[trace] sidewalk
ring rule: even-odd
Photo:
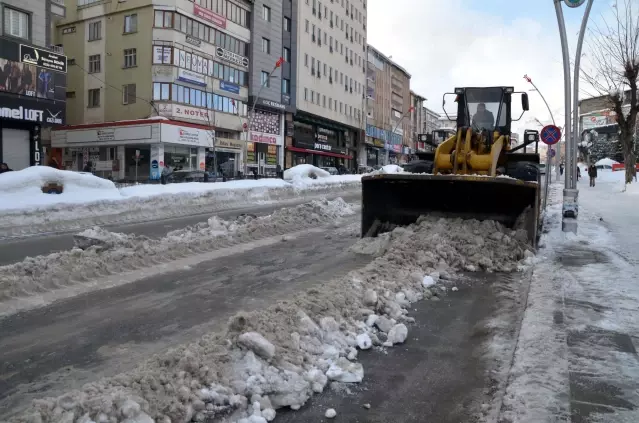
[[[639,215],[639,199],[634,186],[631,192],[621,193],[623,185],[618,174],[607,173],[598,178],[596,187],[590,188],[586,178],[579,182],[580,209],[578,235],[561,232],[561,207],[563,183],[550,186],[550,195],[545,226],[519,340],[500,415],[500,422],[587,422],[618,423],[639,421],[639,360],[636,349],[639,345]]]

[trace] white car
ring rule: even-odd
[[[540,174],[545,175],[546,173],[546,165],[545,163],[541,163],[540,162],[539,167]]]

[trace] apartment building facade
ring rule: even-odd
[[[70,118],[67,126],[52,133],[52,144],[72,170],[83,169],[90,161],[95,171],[115,179],[146,179],[157,180],[165,169],[204,170],[228,174],[243,170],[249,152],[257,150],[243,135],[248,126],[248,107],[253,9],[251,2],[240,0],[168,0],[159,5],[151,0],[130,0],[123,2],[92,0],[66,0],[67,16],[57,24],[57,41],[63,45],[70,59],[67,101]],[[282,138],[274,140],[274,145],[282,149]]]
[[[372,46],[367,45],[366,109],[367,117],[365,151],[367,165],[372,166],[390,163],[405,163],[409,158],[411,151],[409,146],[412,139],[412,123],[410,113],[411,108],[410,81],[411,75],[404,69]]]
[[[358,145],[363,144],[365,121],[366,35],[367,16],[366,5],[367,0],[300,0],[292,3],[294,19],[291,49],[293,53],[294,69],[291,73],[291,97],[295,102],[295,113],[287,119],[287,132],[293,136],[286,140],[286,167],[307,163],[322,167],[345,167],[352,170],[357,168]]]
[[[422,132],[425,125],[425,116],[424,103],[427,99],[424,97],[411,90],[410,92],[411,104],[411,109],[409,109],[411,126],[411,136],[408,142],[408,146],[409,154],[412,155],[417,151],[419,143],[418,136],[424,132]]]
[[[50,0],[1,0],[0,41],[0,162],[6,163],[12,170],[20,170],[30,166],[46,164],[46,152],[43,148],[43,138],[50,129],[66,123],[66,111],[67,59],[60,49],[52,44],[50,31],[52,19],[57,15],[66,13],[64,6]]]

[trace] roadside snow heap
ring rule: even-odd
[[[20,171],[6,172],[0,175],[0,209],[22,209],[34,206],[52,205],[60,202],[73,203],[85,203],[89,201],[112,200],[123,198],[113,182],[95,176],[89,173],[82,173],[60,170],[45,166],[33,166]],[[60,185],[64,188],[62,194],[45,194],[42,190],[45,185],[52,183]]]
[[[227,221],[214,216],[202,223],[170,232],[162,239],[151,239],[143,236],[114,233],[98,227],[86,230],[74,236],[76,248],[43,256],[29,257],[21,262],[0,267],[0,304],[5,301],[74,285],[106,275],[142,268],[168,262],[191,255],[219,249],[268,237],[332,223],[338,218],[355,214],[353,208],[340,197],[335,200],[316,200],[293,207],[279,209],[272,214],[260,217],[245,215],[239,217],[234,221]]]
[[[290,181],[274,178],[236,180],[225,182],[205,183],[143,184],[117,189],[113,182],[90,174],[60,170],[43,166],[35,166],[22,170],[0,174],[0,237],[17,237],[55,231],[60,232],[85,229],[97,225],[141,222],[150,220],[221,211],[236,207],[253,206],[259,203],[295,201],[302,199],[312,200],[327,195],[359,192],[362,175],[332,175],[315,167],[321,174],[317,180],[304,176],[304,164],[285,171],[297,176]],[[55,182],[64,186],[64,192],[58,195],[42,193],[42,186],[50,182]]]
[[[332,175],[327,171],[309,164],[300,164],[284,171],[284,180],[289,182],[296,186],[308,186],[319,185],[328,183],[331,184],[339,181],[352,183],[355,182],[361,182],[361,175]]]
[[[328,382],[357,383],[364,378],[364,368],[356,361],[359,350],[402,344],[408,339],[408,325],[415,320],[407,315],[410,304],[425,298],[434,300],[441,292],[436,283],[441,279],[452,279],[457,271],[476,270],[509,272],[517,270],[520,261],[532,255],[524,231],[507,229],[492,221],[481,222],[430,218],[421,218],[416,224],[394,230],[377,238],[357,241],[356,248],[373,252],[377,258],[361,269],[280,302],[265,310],[234,315],[224,332],[207,335],[195,342],[153,357],[133,371],[85,385],[82,390],[70,392],[60,397],[38,400],[21,416],[14,418],[12,422],[98,422],[221,422],[262,423],[273,420],[277,409],[283,407],[298,409],[315,393],[322,392]],[[377,248],[360,248],[365,244],[373,244]]]

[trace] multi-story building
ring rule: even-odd
[[[69,126],[52,134],[52,146],[60,149],[64,162],[72,169],[82,169],[90,161],[99,174],[117,179],[159,179],[164,168],[215,171],[227,174],[242,171],[250,153],[261,150],[243,140],[241,134],[248,126],[248,94],[250,57],[257,56],[251,45],[251,26],[255,25],[251,2],[242,0],[166,0],[159,3],[151,0],[106,1],[98,0],[66,0],[67,16],[57,24],[57,35],[69,58],[69,85],[67,95]],[[282,157],[282,138],[257,135],[258,139],[275,146],[266,150]],[[263,130],[267,125],[256,122],[250,129]]]
[[[410,74],[372,46],[368,45],[367,50],[366,111],[367,115],[365,155],[367,165],[371,166],[390,163],[398,163],[405,162],[409,153],[409,144],[412,134],[411,130],[412,124],[409,111],[411,107],[410,84]]]
[[[440,115],[434,111],[428,108],[424,107],[423,109],[424,117],[424,125],[422,131],[427,134],[439,128],[439,123]]]
[[[425,112],[423,104],[427,99],[419,95],[411,90],[410,92],[412,109],[410,109],[411,123],[411,137],[408,141],[409,154],[413,154],[416,152],[418,144],[418,135],[422,133],[425,123]]]
[[[295,113],[287,118],[287,140],[286,167],[308,162],[318,166],[344,166],[353,170],[357,167],[358,144],[362,144],[365,121],[364,102],[366,71],[366,52],[367,0],[301,0],[292,2],[293,30],[291,48],[293,64],[290,81],[290,99],[294,101]]]
[[[2,16],[0,23],[2,31],[0,39],[0,162],[6,163],[10,169],[20,170],[30,166],[46,163],[42,139],[49,129],[66,123],[66,111],[67,59],[59,47],[52,45],[50,28],[54,15],[64,15],[66,9],[58,1],[44,0],[0,0],[0,9]]]

